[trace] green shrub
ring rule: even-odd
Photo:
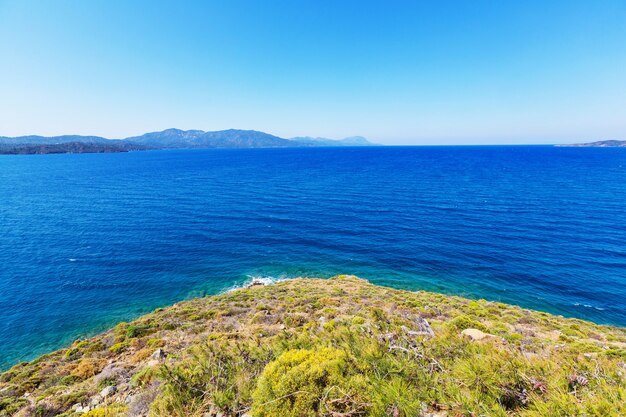
[[[325,330],[330,332],[330,331],[334,330],[337,326],[337,322],[335,320],[331,320],[329,321],[323,325],[323,327]]]
[[[128,347],[128,343],[126,342],[121,342],[113,345],[109,348],[109,351],[113,353],[120,353],[122,352]]]
[[[164,382],[162,391],[158,399],[151,407],[153,415],[186,417],[192,415],[201,415],[209,411],[209,404],[226,415],[233,415],[245,405],[250,403],[256,380],[267,362],[270,354],[264,348],[253,345],[233,345],[227,340],[214,340],[205,345],[192,347],[193,359],[177,366],[162,366],[158,372],[158,377]]]
[[[0,416],[11,416],[23,407],[29,403],[27,399],[25,398],[8,397],[2,398],[0,396]]]
[[[371,317],[376,321],[383,322],[387,322],[387,318],[383,310],[379,308],[372,308],[370,309]]]
[[[166,323],[161,326],[163,330],[174,330],[178,327],[173,323],[167,322],[169,323]]]
[[[146,346],[150,347],[151,348],[157,348],[165,346],[165,340],[157,338],[153,338],[155,339],[151,339],[146,342]]]
[[[365,323],[365,319],[363,317],[357,316],[352,319],[352,324],[355,325],[362,325]]]
[[[340,349],[324,348],[316,351],[303,349],[287,351],[274,361],[267,365],[260,377],[253,395],[252,414],[256,417],[309,417],[325,415],[337,415],[350,409],[365,409],[367,403],[359,397],[365,387],[365,382],[346,353]]]
[[[125,415],[127,407],[122,404],[114,404],[109,406],[105,407],[96,408],[84,414],[83,413],[83,417],[116,417]]]
[[[64,376],[59,380],[59,384],[68,386],[73,384],[81,380],[81,378],[75,375],[68,375]]]
[[[97,341],[90,344],[86,347],[85,352],[88,353],[96,352],[104,350],[106,348],[104,344],[102,342],[98,341]]]
[[[466,315],[459,315],[449,322],[449,325],[454,327],[460,330],[464,330],[470,328],[476,329],[487,332],[487,327],[481,323],[477,321]]]
[[[74,404],[82,402],[89,398],[89,393],[83,389],[78,391],[63,395],[57,397],[57,402],[64,408],[68,408]]]
[[[134,338],[142,336],[149,333],[153,330],[151,325],[130,325],[126,330],[126,337],[130,338]]]
[[[155,376],[157,372],[157,367],[148,366],[143,368],[136,373],[132,376],[129,382],[131,386],[136,387],[142,387],[146,385],[152,381]]]
[[[626,349],[609,349],[604,352],[605,356],[620,358],[626,360]]]

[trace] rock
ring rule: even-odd
[[[434,337],[434,332],[431,327],[427,320],[422,318],[419,318],[416,323],[419,330],[412,330],[402,325],[401,328],[408,336],[415,337],[419,336],[424,337]]]
[[[101,390],[100,395],[102,398],[106,398],[116,393],[117,390],[115,386],[108,386]]]
[[[128,405],[127,416],[130,417],[148,416],[150,406],[159,392],[158,387],[159,384],[153,381],[144,391],[129,396],[125,399]]]
[[[583,356],[588,359],[596,358],[598,357],[598,353],[596,352],[593,352],[589,353],[583,353]]]
[[[391,332],[390,333],[386,333],[379,336],[378,337],[379,340],[382,341],[386,341],[388,342],[395,341],[398,337],[395,333]]]
[[[225,415],[223,412],[219,411],[219,409],[213,406],[211,407],[210,407],[208,412],[203,414],[203,416],[201,417],[225,417]]]
[[[430,337],[434,337],[434,332],[432,328],[428,322],[425,318],[419,317],[417,321],[417,323],[419,327],[419,331],[424,334],[428,335]]]
[[[246,289],[259,286],[265,286],[271,284],[271,280],[267,279],[259,278],[253,278],[249,283],[244,286]]]
[[[483,340],[483,339],[495,337],[496,336],[490,335],[492,334],[485,333],[480,330],[472,328],[467,328],[469,329],[465,329],[460,333],[463,335],[470,338],[471,340],[476,341]]]
[[[167,356],[167,354],[163,350],[159,348],[151,355],[151,359],[153,359],[159,361],[164,361]]]
[[[95,382],[99,383],[104,380],[110,380],[117,379],[120,377],[125,378],[127,377],[126,372],[123,368],[117,367],[114,363],[110,363],[97,375],[95,377]]]
[[[536,353],[531,351],[524,350],[521,350],[522,355],[528,359],[531,359],[539,357],[540,356]]]

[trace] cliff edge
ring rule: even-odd
[[[339,276],[328,280],[294,279],[267,285],[256,285],[219,295],[180,302],[86,340],[78,340],[70,347],[18,365],[0,375],[0,416],[206,416],[324,416],[339,417],[362,416],[422,417],[469,416],[626,416],[626,329],[598,325],[578,319],[569,319],[500,303],[467,299],[420,291],[412,292],[376,286],[353,276]]]

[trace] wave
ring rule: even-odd
[[[577,307],[581,307],[593,309],[600,311],[604,311],[605,309],[605,308],[593,306],[594,305],[579,303],[573,303],[573,305]]]
[[[270,285],[282,281],[295,278],[293,277],[280,276],[282,277],[266,276],[248,275],[246,280],[243,283],[232,285],[222,292],[226,293],[234,291],[240,289],[258,285]]]

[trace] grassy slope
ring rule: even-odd
[[[626,330],[480,300],[476,301],[425,292],[409,292],[375,286],[355,277],[341,276],[328,280],[298,279],[182,302],[166,309],[160,309],[129,324],[122,323],[113,330],[42,357],[32,362],[20,364],[0,376],[0,416],[17,414],[25,416],[80,415],[74,411],[79,404],[84,416],[151,415],[204,416],[208,415],[297,416],[622,416],[626,415]],[[476,328],[495,335],[476,342],[460,333],[464,328]],[[429,321],[435,336],[414,333],[426,329],[423,319]],[[107,386],[115,386],[115,392],[104,397],[98,393]]]

